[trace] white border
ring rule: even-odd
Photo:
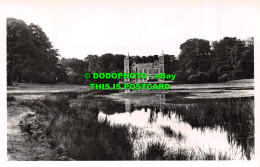
[[[228,166],[260,166],[260,140],[259,136],[260,128],[260,123],[259,119],[260,117],[259,106],[260,102],[260,98],[258,94],[260,90],[259,91],[260,80],[259,75],[260,69],[260,65],[257,64],[260,62],[260,49],[259,51],[260,41],[259,37],[260,31],[260,10],[259,1],[251,1],[259,6],[254,6],[257,10],[254,20],[255,20],[255,29],[254,36],[255,44],[254,42],[255,50],[255,107],[255,160],[247,161],[194,161],[144,161],[116,161],[110,162],[106,161],[96,162],[91,161],[77,162],[41,162],[8,162],[7,159],[7,113],[6,92],[7,88],[6,83],[6,19],[5,15],[4,10],[9,10],[3,5],[2,0],[0,0],[0,64],[1,62],[0,71],[0,93],[1,91],[0,100],[0,104],[1,108],[0,115],[0,156],[1,166],[13,166],[26,167],[31,166],[35,167],[35,165],[40,166],[56,166],[63,165],[64,167],[77,165],[84,166],[88,165],[91,166],[104,166],[111,165],[128,167],[137,166],[169,166],[167,165],[186,166],[196,165],[203,166]],[[45,2],[48,3],[48,1]]]

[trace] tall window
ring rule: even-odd
[[[151,74],[151,69],[149,69],[149,74]]]
[[[160,73],[163,73],[163,67],[160,67]]]
[[[146,73],[146,69],[144,69],[144,73]]]

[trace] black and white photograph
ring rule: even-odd
[[[257,113],[255,93],[257,67],[256,58],[256,33],[259,26],[260,1],[256,0],[183,0],[106,0],[66,0],[40,1],[24,0],[0,0],[1,12],[1,26],[4,33],[1,37],[4,45],[1,49],[1,68],[3,91],[1,118],[5,123],[1,142],[5,147],[5,151],[1,153],[8,161],[95,161],[167,161],[167,163],[200,161],[213,163],[217,161],[226,162],[251,162],[257,166],[260,146],[257,142]]]

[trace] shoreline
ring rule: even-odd
[[[225,83],[227,86],[221,89],[217,86],[212,84],[205,88],[201,88],[202,84],[193,85],[193,87],[182,88],[188,85],[176,85],[177,89],[172,89],[165,91],[157,91],[135,92],[126,93],[122,92],[116,93],[106,94],[106,91],[99,91],[98,95],[87,86],[77,85],[50,85],[46,90],[46,85],[28,84],[24,84],[16,87],[16,94],[10,90],[6,92],[8,96],[14,96],[15,101],[8,101],[7,105],[8,141],[8,161],[17,160],[60,160],[61,157],[57,156],[49,147],[47,141],[39,143],[34,143],[33,147],[31,141],[27,140],[19,125],[20,117],[21,119],[25,113],[33,112],[33,110],[25,106],[20,105],[19,101],[25,100],[42,99],[46,96],[54,96],[57,94],[69,93],[66,95],[78,96],[85,93],[85,95],[95,95],[91,98],[100,97],[109,98],[116,101],[124,101],[125,103],[143,104],[147,105],[159,102],[163,104],[170,103],[182,103],[185,101],[190,104],[192,101],[206,99],[213,99],[204,95],[212,94],[216,98],[220,98],[216,95],[222,95],[228,92],[232,93],[236,92],[245,93],[250,91],[254,93],[254,87],[251,82],[245,84],[243,87],[241,83],[235,83]],[[244,96],[238,93],[235,93],[237,97],[226,96],[222,98],[254,97],[254,94],[248,94]],[[166,94],[170,97],[161,97],[162,94]],[[170,99],[174,101],[166,101]],[[197,97],[193,99],[190,97]]]

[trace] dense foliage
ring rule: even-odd
[[[181,77],[176,76],[176,79],[182,82],[187,83],[194,83],[217,82],[224,82],[229,80],[254,78],[254,47],[253,38],[249,38],[247,41],[242,41],[236,38],[225,37],[219,41],[213,41],[211,47],[209,41],[201,39],[190,39],[185,42],[180,46],[181,52],[179,56],[179,66],[181,71],[179,76],[182,75]]]
[[[89,74],[98,73],[122,73],[124,69],[124,61],[125,55],[115,54],[117,55],[115,55],[108,53],[100,56],[100,57],[96,55],[89,55],[82,60],[76,58],[68,59],[62,58],[59,62],[65,69],[66,67],[67,77],[67,83],[75,84],[79,84],[100,83],[117,83],[118,81],[119,80],[109,79],[92,79],[92,76],[91,78],[87,80],[83,77],[85,72],[86,73],[91,73]]]
[[[12,18],[8,18],[7,21],[7,75],[8,85],[12,85],[14,79],[18,82],[24,82],[47,83],[53,83],[62,81],[66,78],[66,74],[63,68],[58,65],[58,50],[54,49],[49,39],[43,31],[38,25],[33,24],[27,25],[24,21]]]
[[[124,69],[124,61],[125,55],[107,53],[100,56],[96,55],[89,55],[82,60],[77,58],[59,59],[58,49],[54,49],[49,39],[40,27],[34,24],[27,25],[24,21],[12,18],[7,18],[7,75],[8,85],[12,85],[13,81],[22,82],[47,83],[66,82],[72,84],[107,83],[117,83],[119,80],[109,79],[98,80],[92,79],[85,80],[84,73],[122,73]],[[184,83],[226,82],[227,80],[254,78],[254,43],[253,38],[243,41],[234,37],[226,37],[218,41],[214,41],[210,44],[208,40],[194,38],[188,40],[180,45],[181,51],[177,60],[174,55],[164,55],[165,69],[165,73],[176,74],[175,82]],[[159,57],[157,55],[153,56],[130,56],[130,64],[134,61],[137,63],[144,63],[153,62]]]
[[[89,55],[82,60],[74,58],[67,59],[63,58],[59,61],[59,65],[60,63],[65,69],[66,67],[67,77],[68,75],[67,81],[68,83],[77,84],[102,83],[116,83],[120,80],[110,79],[92,79],[92,76],[91,78],[87,80],[83,77],[84,73],[91,73],[89,74],[98,73],[123,73],[124,71],[124,58],[127,56],[120,54],[115,54],[107,53],[100,56],[94,55]],[[177,70],[178,65],[177,64],[177,59],[176,61],[174,55],[165,55],[165,69],[167,73],[171,73],[172,71]],[[137,63],[145,63],[154,62],[156,58],[156,56],[146,56],[148,57],[142,56],[144,57],[136,56],[131,56],[130,59],[130,64],[134,61]],[[158,60],[158,55],[157,58]]]

